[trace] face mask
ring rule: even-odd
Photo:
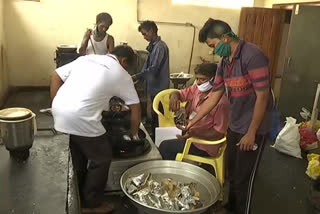
[[[223,41],[220,41],[214,50],[214,52],[213,53],[222,57],[227,57],[231,55],[231,48],[230,44],[222,42]]]
[[[98,26],[96,26],[95,33],[98,38],[102,38],[105,37],[105,33],[100,33],[98,29]]]
[[[208,81],[200,85],[197,85],[198,88],[200,92],[205,92],[209,90],[213,87],[211,83],[211,81]]]

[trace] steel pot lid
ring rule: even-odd
[[[73,52],[77,50],[77,47],[78,46],[74,45],[61,44],[57,46],[58,51],[65,52]]]
[[[5,120],[19,120],[28,118],[32,115],[32,111],[26,108],[14,107],[16,108],[7,108],[0,110],[0,119]]]
[[[181,72],[179,73],[172,73],[170,74],[170,78],[171,80],[178,79],[188,79],[188,80],[192,78],[193,76],[193,75]]]

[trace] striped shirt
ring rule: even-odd
[[[251,43],[240,41],[232,62],[229,62],[228,58],[224,57],[219,64],[214,82],[214,91],[221,90],[226,87],[227,92],[230,103],[230,122],[229,127],[232,131],[243,134],[246,134],[252,120],[254,108],[256,100],[256,95],[255,91],[263,90],[267,88],[270,92],[270,95],[265,116],[257,132],[259,134],[267,134],[270,128],[271,122],[271,114],[273,103],[271,94],[270,79],[270,75],[268,67],[268,59],[258,47]]]

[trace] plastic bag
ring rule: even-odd
[[[308,154],[307,156],[308,162],[309,160],[308,165],[306,173],[309,177],[315,180],[320,177],[320,155],[316,154]]]
[[[320,129],[319,129],[316,134],[318,141],[320,141]]]
[[[186,109],[184,108],[180,108],[180,110],[176,111],[174,114],[174,121],[175,125],[180,125],[178,126],[184,127],[186,124]]]
[[[316,134],[312,131],[307,128],[303,128],[301,127],[299,128],[300,138],[300,145],[302,149],[306,150],[310,150],[318,148],[318,140]]]
[[[300,141],[300,136],[298,126],[300,125],[296,124],[296,119],[292,117],[287,117],[286,119],[286,123],[284,127],[277,136],[275,144],[271,146],[274,148],[278,151],[297,158],[302,158],[301,156]]]
[[[300,125],[300,127],[307,128],[311,128],[311,121],[305,121],[307,122],[302,122]],[[316,130],[320,129],[320,121],[318,120],[317,120],[314,125],[314,128],[312,129]]]

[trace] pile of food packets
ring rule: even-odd
[[[194,209],[201,208],[203,205],[200,200],[200,193],[196,189],[196,183],[182,183],[178,181],[168,178],[163,179],[159,182],[153,179],[151,173],[144,173],[137,176],[133,176],[128,178],[126,182],[126,189],[127,193],[131,195],[134,199],[146,205],[161,209],[176,211],[192,210]]]

